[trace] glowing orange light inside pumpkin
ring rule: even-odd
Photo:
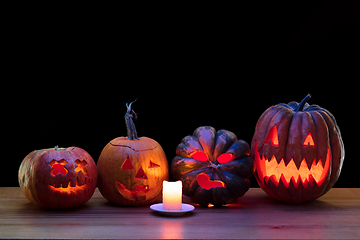
[[[53,168],[50,173],[51,175],[55,176],[59,173],[63,174],[61,175],[66,175],[68,172],[68,170],[63,166],[67,164],[67,161],[63,159],[62,159],[59,161],[53,160],[49,163],[52,167]]]
[[[54,186],[48,185],[49,188],[54,191],[57,192],[65,193],[70,194],[73,192],[76,193],[80,191],[86,191],[88,188],[86,184],[80,186],[78,185],[74,186],[76,187],[71,187],[71,184],[69,180],[69,184],[61,187],[55,187],[55,184]]]
[[[278,138],[278,134],[276,125],[274,125],[270,130],[266,138],[264,143],[267,144],[268,144],[271,139],[271,145],[276,146],[278,147],[279,145]]]
[[[78,166],[74,169],[76,173],[77,171],[77,173],[81,171],[82,171],[84,175],[87,175],[87,169],[86,171],[85,167],[87,164],[88,163],[84,160],[82,161],[77,159],[75,162]]]
[[[208,157],[207,157],[206,153],[205,153],[202,151],[198,151],[190,153],[190,156],[194,159],[200,161],[208,161]]]
[[[217,159],[217,161],[221,164],[223,164],[231,161],[236,157],[233,154],[229,153],[223,153],[225,154],[221,154]]]
[[[298,188],[300,180],[305,188],[308,185],[312,186],[314,180],[318,186],[319,186],[324,182],[328,173],[330,166],[330,162],[331,156],[330,151],[328,148],[326,160],[324,164],[321,158],[317,164],[315,158],[313,162],[309,169],[305,159],[303,159],[298,170],[292,158],[286,167],[284,160],[282,158],[279,164],[273,155],[270,161],[263,156],[261,159],[258,151],[256,146],[255,157],[255,163],[258,175],[261,182],[268,184],[269,179],[277,186],[281,180],[287,189],[288,188],[291,180],[296,188]]]
[[[309,132],[307,136],[304,141],[303,146],[315,146],[315,145],[314,141],[310,132]]]
[[[210,180],[210,178],[208,174],[203,172],[203,173],[198,174],[197,179],[198,184],[203,188],[207,190],[208,190],[215,187],[221,187],[226,188],[225,183],[223,181],[217,180]]]

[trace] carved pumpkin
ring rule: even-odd
[[[153,139],[145,137],[138,138],[132,118],[136,117],[136,113],[130,108],[133,102],[127,105],[127,111],[125,118],[128,133],[128,137],[118,137],[109,142],[102,151],[98,161],[99,179],[98,186],[101,193],[108,201],[117,204],[129,206],[136,206],[149,204],[161,198],[162,194],[162,186],[163,180],[168,180],[168,163],[164,152],[161,146]]]
[[[305,102],[309,100],[310,94],[303,99],[301,103],[293,102],[286,104],[278,104],[267,109],[261,116],[257,123],[252,142],[251,155],[255,162],[256,171],[255,176],[261,188],[270,196],[276,199],[284,201],[297,203],[318,198],[324,194],[334,185],[338,178],[340,173],[344,158],[344,148],[340,132],[333,115],[328,111],[316,105],[310,105]]]
[[[202,206],[214,205],[219,206],[229,203],[245,194],[248,190],[250,186],[250,182],[249,177],[253,175],[254,167],[253,161],[250,156],[250,147],[244,140],[238,140],[235,134],[226,130],[221,130],[217,131],[212,127],[206,126],[197,128],[194,132],[192,136],[186,136],[176,148],[176,157],[172,160],[171,169],[172,175],[177,179],[181,179],[183,184],[183,194],[190,197]]]
[[[34,151],[27,155],[20,165],[18,178],[21,189],[24,195],[32,202],[44,208],[59,209],[68,208],[78,206],[83,204],[89,200],[93,194],[95,190],[97,182],[97,170],[96,165],[93,159],[85,150],[76,147],[60,148],[57,147],[53,148]]]

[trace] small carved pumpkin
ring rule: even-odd
[[[333,115],[328,111],[316,105],[310,105],[305,102],[309,100],[310,94],[303,99],[301,103],[293,102],[286,104],[278,104],[267,109],[261,116],[257,123],[253,137],[251,153],[255,163],[256,169],[255,176],[260,186],[269,196],[282,201],[298,203],[318,198],[327,192],[335,183],[339,177],[344,158],[344,148],[340,132]]]
[[[184,137],[176,149],[176,157],[172,160],[171,169],[172,175],[177,179],[181,179],[183,184],[183,194],[190,197],[202,206],[214,205],[219,206],[226,204],[244,195],[248,190],[250,186],[250,182],[249,177],[253,175],[254,169],[254,163],[250,156],[250,147],[244,140],[238,140],[235,134],[226,130],[221,130],[217,131],[212,127],[206,126],[197,128],[192,135]]]
[[[138,138],[132,118],[137,116],[131,108],[132,102],[127,107],[127,112],[125,116],[128,137],[118,137],[109,142],[102,151],[98,161],[99,179],[98,186],[101,193],[107,200],[113,203],[128,206],[137,206],[149,204],[159,199],[162,195],[162,186],[163,180],[168,180],[168,163],[164,152],[161,146],[153,139],[145,137]]]
[[[32,202],[44,208],[57,209],[69,208],[81,205],[88,201],[94,193],[97,182],[97,170],[96,165],[93,159],[85,150],[76,147],[60,148],[57,147],[53,148],[34,151],[27,155],[20,165],[18,177],[20,187],[24,195]]]

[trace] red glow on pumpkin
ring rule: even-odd
[[[271,145],[278,147],[279,145],[278,138],[278,134],[276,125],[274,125],[270,130],[264,142],[266,144],[268,144],[271,139]]]
[[[198,161],[208,161],[208,157],[207,157],[206,153],[205,153],[202,151],[198,151],[190,153],[190,156],[194,159]]]
[[[134,168],[129,157],[128,156],[121,167],[121,170],[133,170]]]
[[[217,161],[221,164],[223,164],[231,161],[236,157],[233,154],[229,153],[223,153],[225,154],[221,154],[217,159]]]
[[[203,188],[207,190],[208,190],[215,187],[221,187],[226,188],[225,183],[223,181],[217,180],[210,180],[210,178],[208,174],[203,172],[203,173],[198,174],[197,179],[198,184]]]
[[[63,166],[67,164],[67,161],[63,159],[62,159],[59,161],[53,160],[49,163],[52,167],[53,168],[50,173],[51,175],[55,176],[59,173],[63,174],[61,175],[66,175],[68,172],[68,170]]]
[[[310,132],[309,132],[307,136],[304,141],[303,146],[315,146],[315,145],[314,141]]]

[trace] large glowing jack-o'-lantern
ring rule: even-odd
[[[125,116],[126,124],[128,133],[128,137],[118,137],[109,142],[103,149],[98,161],[99,179],[98,186],[101,193],[107,200],[113,203],[128,206],[136,206],[149,204],[161,198],[162,194],[162,188],[163,180],[168,180],[168,163],[164,152],[160,144],[151,138],[143,137],[138,138],[132,118],[136,117],[136,113],[131,109],[132,101],[127,107],[127,112]]]
[[[21,189],[25,196],[32,202],[42,207],[56,209],[68,208],[78,206],[88,201],[94,193],[97,183],[97,170],[96,165],[93,159],[85,150],[75,147],[61,148],[55,147],[55,148],[39,150],[34,151],[27,155],[20,165],[18,178]]]
[[[216,131],[213,127],[207,126],[196,128],[192,136],[188,136],[184,137],[176,149],[176,157],[172,160],[171,167],[172,174],[176,179],[180,179],[183,184],[183,194],[192,198],[196,202],[205,207],[210,205],[219,206],[227,204],[244,195],[248,190],[250,186],[250,182],[249,177],[253,175],[254,167],[254,163],[250,156],[250,147],[244,140],[238,140],[235,134],[226,130],[222,130]]]
[[[252,142],[252,146],[251,153],[254,160],[256,169],[255,176],[260,186],[269,196],[282,201],[296,203],[314,199],[319,197],[324,194],[334,185],[338,178],[340,173],[344,158],[344,148],[339,129],[333,116],[330,112],[316,105],[310,105],[305,102],[311,97],[308,94],[301,103],[291,102],[288,104],[279,104],[271,107],[264,112],[258,121],[256,127]]]

